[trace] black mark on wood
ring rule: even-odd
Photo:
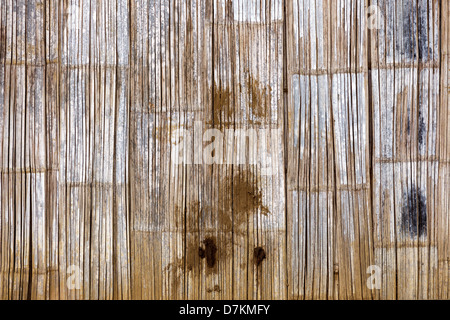
[[[410,189],[404,193],[403,197],[402,220],[401,227],[403,232],[408,233],[411,237],[420,236],[427,236],[427,216],[426,201],[426,197],[421,190],[414,185]]]
[[[204,249],[200,247],[198,249],[198,254],[201,259],[205,258],[206,254]]]
[[[419,148],[421,149],[424,145],[426,141],[426,137],[427,129],[423,113],[421,109],[419,109],[418,129],[418,138]],[[426,103],[422,101],[422,95],[419,100],[423,102],[421,103]]]
[[[259,266],[266,257],[266,255],[265,250],[261,247],[256,247],[254,250],[254,257],[256,265]]]
[[[214,238],[208,237],[203,242],[204,246],[205,244],[204,254],[206,257],[207,266],[211,268],[213,268],[215,264],[216,260],[216,255],[217,249]],[[199,256],[200,254],[200,249],[199,251]]]
[[[422,61],[425,61],[429,59],[432,51],[428,46],[428,33],[427,28],[428,24],[427,20],[428,18],[428,14],[426,6],[417,6],[417,2],[414,0],[404,0],[402,3],[402,25],[403,31],[401,37],[396,44],[397,49],[408,58],[414,60],[418,59]],[[389,35],[393,36],[393,30],[389,30]]]

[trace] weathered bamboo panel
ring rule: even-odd
[[[288,1],[287,19],[288,59],[287,65],[290,93],[288,109],[288,225],[288,257],[289,297],[297,299],[371,298],[372,296],[365,283],[367,267],[373,264],[373,246],[370,200],[369,123],[368,68],[367,50],[368,36],[365,26],[365,3],[360,1],[325,1]]]
[[[0,299],[450,299],[449,193],[450,177],[449,46],[449,1],[429,0],[104,0],[1,0],[0,13]]]

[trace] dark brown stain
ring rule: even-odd
[[[213,93],[213,119],[208,124],[212,125],[216,128],[228,127],[232,124],[234,116],[234,106],[230,105],[230,103],[232,100],[232,92],[226,88],[222,88],[215,83],[214,82]]]
[[[207,237],[203,242],[204,246],[205,244],[205,250],[204,248],[205,253],[207,266],[212,269],[215,265],[216,259],[217,246],[216,248],[215,239],[212,237]]]
[[[241,225],[245,225],[254,214],[260,213],[266,216],[270,213],[267,207],[263,203],[263,198],[261,190],[257,186],[256,180],[253,174],[246,170],[241,173],[240,177],[236,175],[234,179],[230,177],[224,179],[224,196],[219,199],[219,221],[223,228],[229,231],[235,226],[239,228]]]
[[[201,259],[204,259],[206,257],[206,253],[204,249],[200,247],[198,249],[198,254]]]
[[[206,290],[208,293],[215,292],[220,292],[221,290],[219,285],[215,285],[214,288],[209,288]]]
[[[263,204],[262,199],[262,195],[261,190],[257,188],[255,184],[246,179],[244,180],[239,179],[234,181],[233,190],[233,194],[235,206],[236,213],[250,213],[256,209],[260,208],[262,213],[266,216],[269,211]]]
[[[245,83],[248,95],[249,108],[251,113],[248,118],[247,124],[261,125],[269,115],[270,106],[272,97],[270,85],[264,85],[258,80],[251,75]],[[235,121],[239,124],[234,111],[236,107],[234,103],[234,98],[233,93],[230,89],[214,83],[213,88],[213,115],[211,120],[206,122],[208,124],[216,128],[228,128],[233,126]],[[241,84],[240,86],[240,91],[244,90]]]
[[[201,260],[205,258],[206,254],[205,250],[202,246],[202,242],[198,235],[199,234],[191,234],[187,235],[186,242],[186,269],[189,271],[194,270],[198,270],[201,266]],[[186,213],[183,209],[182,214],[187,214],[187,217],[196,217],[199,215],[201,215],[202,209],[198,201],[192,201],[186,208]]]
[[[256,265],[259,266],[266,257],[266,255],[265,250],[261,247],[256,247],[254,250],[254,257]]]
[[[190,239],[192,240],[187,240],[186,249],[185,265],[187,271],[192,271],[195,265],[195,250],[194,239]]]
[[[263,198],[262,191],[258,188],[256,179],[252,172],[246,170],[242,170],[240,175],[235,175],[234,178],[230,176],[224,177],[221,182],[221,188],[217,206],[214,209],[209,206],[204,206],[198,201],[192,201],[188,206],[188,214],[201,215],[205,212],[209,212],[212,210],[217,210],[220,230],[225,231],[232,231],[234,226],[234,232],[240,232],[244,230],[240,226],[245,226],[252,217],[256,214],[261,214],[265,216],[271,213],[263,203]],[[200,256],[202,248],[194,245],[193,250],[196,255]],[[222,253],[226,252],[225,249]]]
[[[205,247],[204,249],[198,245],[198,240],[193,237],[187,240],[186,249],[186,256],[182,258],[178,258],[174,261],[170,263],[165,267],[164,271],[169,272],[172,279],[172,287],[177,287],[180,279],[180,274],[186,271],[191,271],[199,267],[202,259],[207,258],[207,266],[214,267],[216,259],[216,253],[217,249],[215,244],[216,242],[213,237],[209,237],[205,239],[202,243]]]

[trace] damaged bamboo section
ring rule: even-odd
[[[1,0],[0,9],[0,299],[450,299],[450,194],[449,27],[450,5],[448,0],[104,0]]]

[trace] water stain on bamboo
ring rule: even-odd
[[[260,189],[256,187],[256,185],[247,180],[237,180],[233,185],[233,190],[234,204],[235,210],[238,215],[249,214],[253,212],[258,209],[260,209],[262,214],[267,215],[269,211],[266,206],[263,205],[262,197],[262,193]],[[242,222],[239,219],[238,222]]]
[[[250,113],[246,122],[246,124],[253,125],[260,125],[264,123],[264,120],[268,118],[270,112],[267,112],[270,108],[272,96],[271,93],[271,86],[262,84],[259,80],[252,76],[250,76],[245,83],[245,89],[242,83],[239,87],[241,92],[246,90],[247,94],[249,111]],[[240,124],[235,113],[235,106],[232,102],[236,99],[234,96],[232,91],[228,88],[224,88],[220,85],[214,83],[213,90],[213,118],[207,124],[212,125],[216,128],[229,128],[236,122]]]
[[[402,217],[401,225],[402,231],[409,235],[413,238],[419,234],[419,237],[427,235],[427,217],[426,198],[422,191],[413,184],[410,189],[404,192],[403,197]]]
[[[266,260],[266,255],[265,250],[261,247],[257,247],[255,248],[254,249],[254,260],[256,265],[258,266],[262,263],[265,258]]]
[[[253,77],[250,77],[247,82],[247,87],[249,90],[250,101],[250,105],[252,113],[255,118],[253,121],[258,124],[261,124],[261,121],[267,117],[271,99],[271,89],[270,85],[266,86],[262,85],[259,80]]]
[[[229,104],[232,100],[232,92],[227,88],[223,88],[214,83],[213,92],[213,117],[212,122],[206,123],[212,125],[216,128],[229,127],[232,123],[234,117],[234,113],[233,106]]]
[[[215,285],[213,288],[209,288],[206,290],[208,293],[217,292],[221,292],[220,286],[219,285]]]
[[[423,148],[425,145],[426,141],[427,127],[426,127],[424,115],[422,109],[419,108],[418,121],[418,138],[419,150]]]
[[[197,254],[198,256],[199,251],[198,240],[193,237],[189,239],[191,240],[185,240],[187,241],[186,250],[186,264],[185,266],[187,271],[191,271],[195,268],[199,266],[200,264],[201,259],[198,259]]]
[[[256,184],[254,175],[248,171],[244,170],[240,176],[230,177],[225,178],[224,185],[224,189],[232,192],[227,192],[224,197],[219,198],[219,221],[223,229],[230,231],[235,227],[234,231],[239,233],[239,227],[247,223],[251,216],[259,213],[266,216],[270,213],[269,209],[263,204],[263,198],[262,193]]]
[[[198,255],[201,259],[205,259],[206,257],[206,263],[209,268],[213,268],[215,266],[216,260],[216,255],[217,249],[216,242],[214,237],[206,237],[203,241],[204,248],[200,247],[198,249]]]
[[[204,249],[201,247],[199,247],[198,250],[198,254],[201,259],[204,259],[206,257],[206,253]]]
[[[180,287],[181,287],[183,282],[182,280],[184,261],[184,259],[177,258],[174,262],[168,264],[164,269],[164,271],[167,275],[170,280],[171,285],[170,296],[176,296],[176,293]]]
[[[402,12],[402,25],[403,31],[401,36],[401,40],[396,42],[396,49],[403,54],[409,59],[414,60],[418,59],[421,61],[427,61],[432,51],[428,46],[427,16],[428,16],[427,8],[420,6],[417,9],[418,3],[414,0],[404,0],[402,4],[403,5]],[[394,34],[394,30],[387,30],[392,34]]]
[[[231,232],[234,226],[234,232],[239,232],[240,226],[245,226],[251,217],[256,214],[260,214],[264,216],[269,216],[270,212],[267,206],[263,202],[263,197],[261,189],[257,186],[254,175],[247,170],[243,170],[240,176],[236,175],[233,177],[229,176],[224,178],[221,182],[222,187],[224,191],[222,196],[218,200],[218,208],[213,208],[209,206],[203,206],[199,201],[193,201],[188,206],[189,213],[202,215],[204,211],[217,210],[219,223],[221,230]],[[197,250],[199,256],[203,258],[204,253],[201,247]]]

